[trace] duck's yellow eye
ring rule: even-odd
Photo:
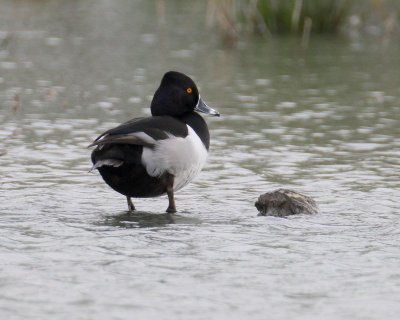
[[[192,92],[192,88],[190,87],[186,89],[186,92],[189,94],[193,93]]]

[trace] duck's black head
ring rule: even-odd
[[[184,74],[174,71],[168,71],[163,77],[160,85],[154,95],[151,105],[151,112],[153,116],[157,116],[168,115],[178,117],[190,112],[197,111],[217,116],[219,116],[219,113],[205,104],[200,97],[198,89],[196,85],[192,79]]]

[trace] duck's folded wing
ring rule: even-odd
[[[98,146],[111,143],[114,144],[130,144],[147,146],[149,147],[154,146],[155,142],[155,140],[148,136],[144,134],[139,132],[140,133],[136,133],[121,135],[105,135],[105,136],[89,145],[88,147],[90,147],[98,145]]]
[[[139,118],[131,120],[105,132],[95,139],[93,143],[87,147],[98,146],[106,144],[126,144],[141,145],[149,147],[153,147],[157,142],[159,140],[170,138],[171,136],[182,137],[186,137],[188,133],[187,125],[171,117],[165,116],[158,116],[160,117]]]

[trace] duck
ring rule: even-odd
[[[168,200],[167,214],[177,212],[174,196],[175,192],[183,188],[195,178],[205,165],[210,145],[210,136],[207,123],[199,113],[220,117],[220,113],[206,104],[202,99],[195,83],[189,76],[177,71],[170,71],[165,73],[158,88],[155,92],[150,106],[151,116],[132,119],[106,131],[99,135],[88,147],[95,147],[91,154],[92,167],[90,171],[98,170],[105,183],[117,192],[125,196],[128,204],[128,210],[132,212],[137,210],[131,198],[148,198],[161,196],[167,194]]]

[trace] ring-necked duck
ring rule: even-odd
[[[88,147],[97,146],[91,155],[93,166],[91,170],[98,169],[105,182],[116,191],[126,196],[129,210],[136,210],[130,197],[151,197],[160,196],[167,193],[169,201],[169,205],[166,211],[170,213],[176,212],[174,193],[189,183],[200,172],[206,161],[209,147],[210,138],[207,124],[197,112],[219,116],[218,112],[205,104],[199,94],[197,87],[191,78],[179,72],[170,71],[165,74],[151,102],[151,117],[133,119],[103,133]]]

